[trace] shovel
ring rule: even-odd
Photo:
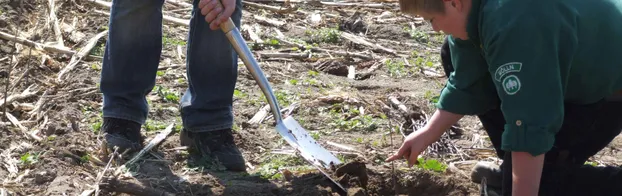
[[[284,119],[282,118],[279,105],[269,83],[264,75],[262,71],[236,26],[230,17],[227,22],[221,24],[220,27],[245,65],[263,92],[268,101],[273,115],[276,122],[276,130],[287,142],[299,152],[302,157],[313,165],[342,189],[345,190],[340,184],[335,182],[329,175],[320,168],[329,169],[334,166],[341,164],[340,160],[327,150],[318,144],[296,120],[290,116]]]

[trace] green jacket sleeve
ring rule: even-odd
[[[459,114],[468,115],[480,114],[498,105],[498,99],[490,75],[487,70],[488,67],[482,55],[480,47],[475,45],[469,41],[463,41],[449,36],[448,41],[454,70],[449,77],[445,86],[442,90],[438,101],[435,105],[440,109]]]
[[[535,156],[549,151],[553,146],[555,139],[555,135],[559,130],[563,121],[564,93],[563,84],[566,73],[559,68],[570,64],[572,59],[568,58],[574,52],[572,30],[565,27],[562,21],[553,16],[539,16],[526,14],[513,18],[488,27],[484,31],[483,45],[486,58],[489,63],[489,70],[501,101],[501,109],[505,117],[506,122],[502,140],[501,149],[507,151],[518,151],[527,152]]]

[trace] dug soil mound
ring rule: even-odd
[[[292,179],[298,183],[293,185],[294,189],[298,189],[302,190],[302,195],[351,195],[355,196],[372,195],[454,195],[468,195],[478,192],[472,185],[472,182],[463,178],[444,176],[434,172],[416,169],[407,171],[397,170],[384,170],[375,168],[373,169],[367,168],[366,163],[362,161],[352,161],[341,166],[330,172],[330,174],[333,178],[341,187],[337,185],[330,179],[321,177],[315,177],[319,174],[311,174],[298,177],[296,179],[308,179],[299,181]],[[320,188],[307,186],[310,184],[318,184]],[[340,188],[343,187],[346,191]]]

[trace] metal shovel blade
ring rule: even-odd
[[[302,157],[314,166],[325,176],[341,189],[342,195],[347,194],[347,190],[339,183],[332,178],[324,169],[328,169],[332,167],[330,166],[341,164],[341,161],[337,158],[331,153],[321,146],[312,138],[304,128],[300,126],[298,122],[292,117],[288,116],[283,122],[285,127],[277,125],[277,131],[282,132],[286,131],[290,134],[293,134],[297,142],[299,148],[298,149]]]
[[[293,147],[300,153],[303,158],[315,166],[325,169],[329,169],[333,165],[341,164],[340,160],[327,150],[318,144],[298,122],[290,116],[283,120],[280,113],[280,109],[272,90],[261,69],[246,44],[239,31],[230,18],[227,22],[220,25],[221,29],[225,34],[231,43],[234,49],[260,87],[267,99],[271,108],[272,113],[276,122],[276,129],[281,136]]]
[[[310,161],[315,165],[320,166],[327,169],[331,167],[331,165],[336,165],[341,164],[341,161],[330,152],[317,143],[299,123],[292,117],[288,116],[283,122],[288,130],[293,134],[297,141],[298,145],[300,149],[301,156]]]

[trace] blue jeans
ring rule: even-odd
[[[103,94],[103,117],[109,117],[130,120],[144,125],[147,118],[149,107],[145,97],[153,89],[162,48],[162,7],[164,0],[113,0],[109,26],[109,33],[105,51],[101,75],[100,88]],[[187,45],[187,59],[186,64],[189,88],[185,92],[180,101],[181,115],[184,127],[187,131],[196,132],[212,131],[231,128],[233,122],[232,107],[233,93],[237,78],[237,55],[227,38],[221,30],[211,30],[198,9],[198,0],[193,0],[194,7],[190,24]],[[242,12],[241,0],[237,0],[237,7],[232,16],[234,22],[239,28]]]

